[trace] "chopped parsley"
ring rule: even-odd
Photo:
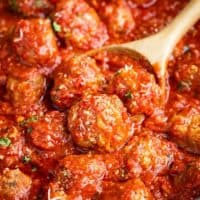
[[[24,156],[22,160],[23,160],[23,163],[27,163],[26,164],[30,162],[31,160],[31,158],[27,156]]]
[[[10,5],[12,9],[12,10],[17,11],[18,11],[18,6],[16,0],[9,0]]]
[[[61,25],[60,25],[56,22],[54,21],[52,24],[53,28],[55,32],[61,32]]]
[[[38,120],[38,116],[34,115],[30,117],[29,118],[24,120],[19,123],[21,125],[19,126],[24,126],[28,124],[29,123],[33,122],[37,122]]]
[[[1,139],[0,137],[0,146],[2,146],[6,147],[10,146],[11,142],[11,140],[10,139],[6,137],[2,137]]]
[[[38,116],[34,116],[36,115],[32,116],[29,118],[28,117],[28,122],[36,122],[38,120]]]
[[[35,2],[34,2],[36,7],[41,8],[45,5],[43,5],[43,0],[35,0]]]
[[[132,98],[132,94],[129,90],[125,95],[126,98],[131,99]]]
[[[121,71],[119,70],[117,71],[116,71],[114,75],[117,76],[121,74]]]
[[[180,92],[181,91],[185,90],[189,90],[191,85],[190,81],[180,81],[179,83],[178,81],[177,88]]]

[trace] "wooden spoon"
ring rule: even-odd
[[[107,46],[97,49],[92,50],[86,53],[88,55],[92,55],[98,53],[99,51],[106,50],[106,51],[113,50],[122,51],[127,51],[127,49],[131,50],[135,56],[135,51],[144,56],[150,63],[153,67],[154,71],[157,76],[161,88],[161,92],[165,102],[166,100],[166,74],[167,62],[169,57],[173,51],[174,48],[177,43],[184,35],[200,18],[200,0],[191,0],[180,13],[176,16],[174,20],[170,23],[161,31],[151,36],[135,41],[127,43]]]

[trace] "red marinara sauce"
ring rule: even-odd
[[[168,67],[169,79],[169,98],[164,107],[160,105],[161,95],[157,80],[150,66],[139,59],[134,60],[124,55],[111,54],[107,52],[101,53],[94,57],[78,56],[86,51],[106,45],[136,40],[157,32],[173,19],[189,0],[75,0],[0,0],[0,200],[7,200],[180,200],[194,200],[200,198],[200,21],[195,25],[178,44],[170,58]]]

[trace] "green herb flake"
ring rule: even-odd
[[[114,76],[117,76],[121,74],[121,71],[119,70],[115,72]]]
[[[60,25],[56,22],[54,21],[52,24],[53,28],[55,32],[61,32],[61,25]]]
[[[10,146],[11,142],[11,140],[10,139],[6,137],[2,137],[1,139],[0,137],[0,146],[6,147]]]
[[[37,122],[38,120],[38,116],[34,115],[30,117],[29,118],[24,120],[19,123],[20,126],[24,126],[28,124],[29,123],[33,122]]]
[[[30,162],[31,160],[31,158],[27,156],[24,156],[22,160],[23,160],[23,163],[27,163],[26,164]]]
[[[18,6],[16,0],[9,0],[10,5],[13,11],[18,11]]]
[[[34,116],[36,115],[32,116],[28,119],[28,122],[37,122],[38,120],[38,116]]]
[[[177,88],[179,91],[188,90],[190,89],[191,83],[188,81],[181,81],[177,84]]]
[[[24,121],[20,121],[19,124],[19,125],[23,127],[24,126],[26,125],[26,120],[22,120]]]
[[[43,0],[35,0],[35,6],[39,8],[42,8],[44,5]]]
[[[125,95],[126,98],[131,99],[132,98],[132,94],[129,90]]]

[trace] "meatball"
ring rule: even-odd
[[[154,110],[158,107],[159,107],[160,101],[160,92],[159,87],[156,82],[155,79],[154,75],[149,73],[148,71],[143,68],[139,66],[125,65],[125,67],[116,72],[110,83],[109,90],[110,94],[111,93],[117,94],[124,102],[127,107],[129,112],[134,115],[135,114],[144,114],[148,115],[152,114]]]
[[[125,147],[125,151],[127,168],[130,174],[130,176],[141,176],[139,177],[146,179],[143,181],[147,182],[150,181],[156,176],[162,174],[166,174],[174,160],[174,155],[177,150],[176,149],[173,143],[166,141],[163,139],[158,138],[149,133],[149,134],[145,133],[138,136],[133,136],[133,137],[129,144]]]
[[[173,114],[169,122],[170,124],[170,134],[175,143],[176,143],[181,147],[190,152],[196,153],[200,154],[200,109],[192,107],[184,107],[180,112]]]
[[[60,38],[64,39],[67,45],[71,45],[76,48],[86,50],[101,47],[105,43],[108,38],[107,30],[104,24],[102,23],[94,9],[89,6],[84,0],[76,0],[78,1],[70,0],[66,1],[62,0],[56,4],[56,8],[53,17],[53,26],[55,31]]]
[[[102,200],[117,200],[121,199],[126,200],[152,200],[154,199],[152,195],[149,190],[145,187],[144,183],[139,179],[133,179],[126,182],[119,183],[109,182],[105,182],[104,185],[103,189],[103,193],[100,195]]]
[[[57,111],[50,111],[41,116],[36,115],[26,119],[20,122],[20,125],[24,127],[26,132],[26,138],[29,143],[27,147],[24,152],[25,156],[29,158],[31,162],[40,167],[40,169],[45,171],[50,171],[55,165],[59,159],[66,155],[74,153],[73,152],[72,141],[70,144],[70,137],[66,134],[64,124],[65,118],[64,114]]]
[[[89,155],[71,155],[73,156],[68,156],[66,157],[60,162],[59,169],[56,174],[56,180],[50,184],[50,189],[51,193],[50,196],[52,199],[57,193],[57,196],[64,196],[64,192],[66,194],[68,198],[65,199],[91,199],[96,193],[101,192],[102,182],[106,169],[104,164],[101,160],[99,156]]]
[[[51,98],[53,102],[58,108],[62,109],[67,108],[71,106],[78,100],[83,96],[87,94],[94,94],[101,91],[105,83],[105,79],[99,68],[97,66],[95,60],[89,57],[75,57],[70,60],[65,68],[57,72],[54,77],[54,86],[51,92]]]
[[[6,37],[1,37],[1,32],[0,35],[0,86],[5,85],[5,84],[7,77],[7,62],[10,52],[9,44]],[[0,18],[1,20],[1,16]],[[3,96],[2,94],[1,96]]]
[[[54,61],[58,51],[56,42],[56,38],[51,27],[51,24],[49,19],[35,18],[37,19],[22,19],[18,21],[14,30],[12,38],[12,46],[15,53],[19,56],[22,61],[28,65],[30,65],[35,66],[48,64]]]
[[[40,16],[49,12],[52,8],[52,6],[48,0],[15,0],[9,0],[9,5],[12,10],[19,13],[23,14],[25,16]]]
[[[11,105],[13,104],[7,101],[0,101],[0,115],[4,115],[8,116],[9,115],[14,116],[12,115],[20,116],[24,116],[28,118],[29,117],[33,115],[40,115],[47,111],[47,104],[46,106],[43,102],[38,104],[30,105],[16,106],[18,107]]]
[[[111,153],[105,154],[100,154],[102,158],[101,158],[104,163],[105,163],[106,169],[106,173],[104,177],[104,180],[107,181],[124,181],[128,179],[128,172],[125,165],[124,159],[124,155],[120,152],[116,152],[116,153],[109,154]]]
[[[16,200],[25,199],[28,197],[31,187],[32,182],[31,178],[23,173],[18,169],[11,170],[7,169],[5,169],[0,177],[0,195],[1,199],[12,200]]]
[[[28,67],[24,66],[19,63],[11,63],[7,80],[6,86],[7,92],[7,96],[11,102],[13,106],[18,107],[26,106],[27,107],[31,106],[31,105],[39,103],[41,101],[44,94],[46,85],[46,81],[43,75],[40,74],[36,68]]]
[[[44,116],[39,119],[35,118],[35,120],[27,123],[27,130],[30,134],[31,139],[33,144],[39,148],[46,150],[54,150],[55,154],[55,150],[62,146],[66,143],[66,139],[64,129],[64,114],[60,113],[57,111],[50,111],[52,112],[47,112]]]
[[[13,29],[15,24],[16,24],[19,19],[19,17],[15,16],[10,13],[5,11],[6,10],[4,7],[4,10],[0,10],[1,11],[0,14],[0,39],[3,36],[8,36],[11,30]]]
[[[176,192],[173,197],[173,199],[179,199],[184,196],[189,197],[184,199],[191,199],[196,198],[200,196],[200,160],[198,159],[195,161],[193,161],[186,164],[186,167],[184,171],[177,176],[174,177],[174,186],[176,190]]]
[[[126,110],[118,97],[114,95],[110,95],[110,96],[102,94],[103,95],[89,95],[84,98],[79,102],[70,108],[68,118],[68,127],[74,141],[77,145],[82,147],[89,148],[97,150],[101,152],[112,152],[119,149],[124,146],[129,139],[133,133],[133,125],[128,115]]]
[[[102,12],[103,18],[105,18],[106,23],[108,27],[108,30],[111,36],[115,38],[120,39],[123,37],[123,39],[130,35],[130,33],[134,30],[135,26],[135,22],[132,15],[131,11],[127,4],[124,0],[117,0],[107,4],[104,8],[105,10],[106,11]]]
[[[3,116],[0,116],[0,168],[9,167],[15,167],[20,161],[20,160],[23,155],[22,151],[24,143],[24,139],[18,127],[10,120]]]
[[[190,92],[197,93],[194,95],[197,95],[200,91],[199,89],[200,85],[199,81],[200,77],[200,66],[189,64],[191,65],[186,64],[184,65],[179,66],[177,70],[176,70],[174,75],[177,82],[177,90],[180,92]]]

